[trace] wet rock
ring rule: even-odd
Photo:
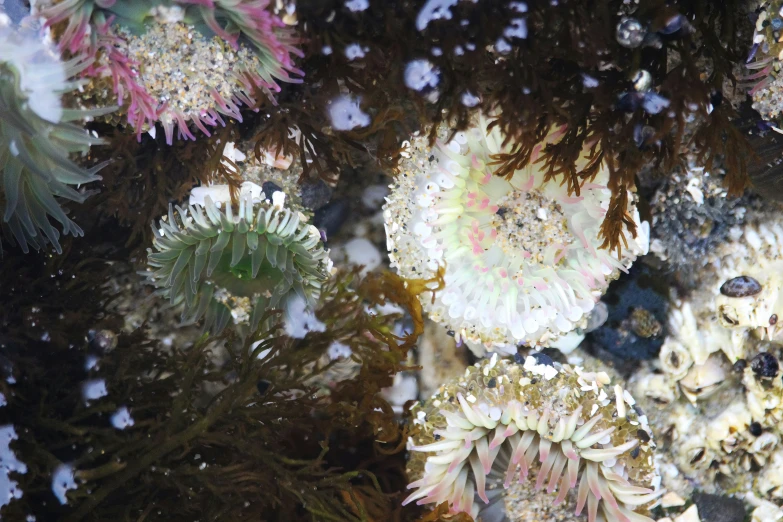
[[[621,20],[616,29],[616,39],[623,47],[630,48],[634,48],[638,47],[643,43],[646,33],[644,26],[637,20],[633,18],[626,18]]]
[[[720,290],[721,294],[730,297],[744,297],[756,295],[761,292],[762,288],[761,284],[758,281],[751,277],[742,275],[731,279],[722,284]]]
[[[307,182],[301,185],[301,200],[304,207],[313,210],[318,210],[329,202],[332,194],[332,190],[324,181],[320,179],[314,182]]]
[[[348,202],[344,199],[337,199],[318,209],[315,213],[313,219],[314,227],[326,231],[327,239],[337,234],[340,229],[347,219],[349,211],[349,207]]]
[[[622,361],[651,359],[657,357],[666,335],[667,289],[655,287],[656,281],[660,281],[659,277],[649,266],[636,262],[628,274],[611,283],[602,301],[606,304],[608,315],[605,324],[586,334],[586,339],[594,348],[609,352],[606,356],[596,353],[602,360],[615,358]]]
[[[743,501],[738,499],[720,495],[701,493],[694,493],[692,499],[697,506],[700,518],[704,522],[743,522],[746,516],[745,507]]]

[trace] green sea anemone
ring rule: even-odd
[[[201,203],[190,204],[187,209],[170,207],[169,214],[160,220],[159,228],[153,226],[155,237],[148,256],[148,280],[176,305],[184,302],[183,321],[190,324],[205,316],[205,328],[214,334],[222,331],[232,319],[242,335],[256,331],[265,310],[286,307],[290,298],[298,296],[311,307],[320,294],[322,283],[328,278],[330,261],[317,228],[306,223],[306,217],[296,209],[282,207],[283,193],[277,191],[269,202],[262,193],[256,197],[250,193],[242,193],[236,215],[230,201],[218,206],[208,194]]]
[[[60,223],[64,234],[83,235],[83,230],[68,217],[57,199],[62,198],[80,203],[87,198],[90,192],[73,188],[100,179],[96,174],[103,164],[86,170],[69,159],[71,153],[87,153],[91,145],[100,144],[101,140],[90,135],[80,127],[68,122],[105,112],[70,110],[62,108],[61,94],[75,88],[78,84],[68,81],[88,65],[76,59],[64,63],[35,35],[2,26],[0,20],[0,180],[0,205],[4,235],[17,243],[26,254],[31,246],[38,251],[50,243],[58,253],[63,252],[59,243],[60,233],[50,218]]]

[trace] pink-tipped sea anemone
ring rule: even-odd
[[[504,152],[504,138],[497,127],[487,132],[487,121],[482,118],[477,125],[430,150],[422,140],[414,141],[413,157],[404,163],[384,209],[388,249],[392,264],[405,277],[431,277],[441,266],[445,267],[445,288],[434,296],[422,293],[421,302],[432,319],[441,323],[459,339],[467,341],[474,351],[490,350],[515,351],[516,344],[545,345],[578,327],[614,278],[629,267],[636,256],[647,252],[649,224],[640,222],[634,197],[629,197],[628,216],[639,225],[636,238],[630,236],[620,258],[616,252],[600,249],[599,229],[609,205],[608,168],[599,169],[594,179],[582,185],[580,196],[571,195],[559,180],[544,181],[544,173],[537,161],[542,142],[528,165],[507,178],[495,175],[493,162],[496,154]],[[551,142],[561,137],[556,130],[546,139]],[[583,168],[588,162],[586,152],[577,165]]]
[[[446,384],[428,401],[411,409],[413,427],[409,443],[411,455],[408,467],[412,492],[403,502],[437,505],[447,501],[451,512],[465,512],[481,522],[497,522],[530,519],[513,517],[513,499],[505,498],[510,488],[535,476],[535,490],[546,490],[554,506],[566,501],[573,504],[577,515],[585,511],[590,522],[648,522],[652,520],[636,511],[658,498],[660,478],[654,468],[654,444],[646,417],[637,410],[631,396],[618,385],[610,386],[610,379],[605,372],[588,372],[576,367],[555,363],[545,357],[527,357],[523,364],[502,360],[496,354],[467,369],[464,375]]]
[[[180,139],[195,139],[194,127],[209,136],[209,127],[224,123],[224,116],[242,121],[240,106],[256,107],[258,90],[270,96],[281,89],[277,81],[298,82],[297,76],[304,74],[293,64],[293,56],[302,54],[295,46],[297,40],[290,28],[270,11],[269,0],[61,0],[43,8],[41,14],[53,29],[60,49],[73,55],[95,58],[94,64],[82,73],[93,82],[87,93],[99,99],[112,97],[126,110],[128,123],[140,134],[161,122],[168,144],[172,142],[175,128]]]

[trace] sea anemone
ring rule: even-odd
[[[654,500],[662,492],[653,490],[661,483],[653,464],[655,445],[645,416],[635,407],[632,397],[618,385],[609,388],[610,379],[605,372],[594,373],[552,362],[546,355],[527,356],[523,365],[494,356],[468,368],[463,376],[445,385],[423,405],[416,404],[411,409],[413,424],[409,447],[412,452],[408,470],[413,482],[407,487],[415,490],[403,503],[436,504],[448,502],[452,512],[467,512],[485,522],[508,520],[503,494],[515,481],[524,482],[531,470],[537,468],[536,489],[558,494],[553,504],[563,503],[572,488],[576,488],[576,514],[586,506],[589,520],[624,521],[651,521],[634,510]]]
[[[445,288],[434,297],[423,293],[421,301],[433,320],[442,323],[475,350],[480,342],[489,350],[511,351],[518,342],[538,346],[555,340],[579,325],[615,276],[629,267],[637,255],[647,253],[649,224],[640,222],[633,197],[629,197],[627,216],[638,224],[637,238],[629,238],[620,258],[616,252],[600,249],[599,228],[609,205],[611,191],[607,188],[608,168],[599,168],[593,180],[584,184],[579,196],[571,195],[558,180],[545,181],[545,172],[535,163],[545,142],[538,145],[529,164],[508,177],[497,176],[493,170],[494,155],[505,151],[504,138],[497,126],[490,131],[484,118],[477,125],[430,150],[418,140],[412,158],[404,163],[384,209],[390,263],[406,278],[432,274],[445,265]],[[546,141],[553,142],[561,137],[562,129],[551,133]],[[577,166],[584,169],[590,161],[586,151]]]
[[[61,95],[77,86],[69,80],[86,66],[78,58],[64,63],[37,36],[24,32],[16,32],[0,20],[0,179],[0,208],[3,212],[2,226],[5,236],[15,241],[26,254],[31,247],[38,251],[50,243],[58,253],[63,252],[59,243],[60,233],[51,222],[50,217],[61,224],[63,233],[78,236],[84,235],[82,229],[68,217],[57,199],[61,198],[82,203],[90,193],[73,188],[100,179],[96,174],[103,164],[86,170],[69,159],[71,153],[87,153],[91,145],[104,143],[79,127],[68,122],[103,113],[64,109],[61,103]]]
[[[783,48],[779,43],[783,34],[783,14],[781,10],[783,3],[779,0],[761,3],[753,37],[753,45],[746,66],[751,73],[740,79],[750,83],[748,91],[753,100],[753,108],[757,110],[764,119],[779,125],[781,121],[780,107],[782,102],[783,87],[781,83],[783,79],[780,75],[780,64],[783,57]]]
[[[322,284],[329,275],[330,261],[322,243],[318,229],[306,223],[306,217],[295,208],[284,208],[285,193],[277,191],[267,200],[259,186],[256,190],[243,190],[236,213],[230,201],[215,202],[210,195],[184,209],[170,207],[168,216],[161,219],[158,227],[153,226],[155,237],[148,256],[148,279],[174,305],[184,302],[183,321],[189,324],[205,317],[205,329],[213,333],[221,332],[232,319],[241,334],[251,333],[257,329],[264,312],[272,308],[285,308],[291,297],[298,296],[311,307],[320,294]],[[214,193],[229,192],[217,186]]]
[[[48,25],[58,29],[60,48],[74,55],[96,57],[95,65],[85,70],[85,76],[94,80],[86,96],[105,97],[112,93],[127,112],[127,121],[139,134],[159,121],[164,128],[167,142],[171,145],[175,126],[180,139],[195,139],[189,123],[210,136],[208,127],[224,123],[223,115],[242,121],[239,106],[257,107],[256,90],[260,89],[269,95],[281,89],[277,81],[300,82],[290,74],[303,75],[293,64],[292,55],[303,55],[295,46],[297,40],[283,22],[268,10],[269,0],[63,0],[42,10]],[[101,80],[110,77],[110,85]]]

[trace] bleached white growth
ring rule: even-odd
[[[92,379],[94,380],[89,380],[82,383],[82,395],[84,400],[87,401],[96,400],[106,396],[108,393],[105,380],[103,379]]]
[[[353,12],[358,12],[366,10],[369,6],[369,0],[347,0],[345,3],[346,8]]]
[[[130,426],[133,426],[135,422],[126,406],[121,406],[111,417],[111,422],[112,426],[119,430],[123,430]]]
[[[457,4],[459,0],[428,0],[418,14],[416,20],[416,26],[419,31],[421,31],[425,29],[431,21],[442,19],[448,20],[452,19],[451,8]]]
[[[346,46],[345,51],[345,55],[348,60],[351,61],[362,58],[366,55],[366,52],[370,49],[367,47],[357,43],[353,43]]]
[[[480,98],[469,91],[465,91],[461,96],[461,103],[467,107],[474,107],[480,103]]]
[[[89,371],[97,367],[98,364],[100,360],[97,356],[93,355],[88,355],[85,359],[85,363],[84,367],[85,371]]]
[[[434,88],[439,84],[440,78],[440,70],[427,59],[416,59],[407,64],[404,74],[404,80],[407,87],[417,91],[421,91],[427,88]]]
[[[327,354],[329,359],[333,361],[338,359],[351,357],[352,351],[349,345],[340,342],[334,341],[327,350]]]
[[[298,296],[293,296],[288,302],[285,313],[284,322],[284,328],[287,336],[299,339],[305,338],[308,332],[324,332],[327,326],[317,318],[314,312],[308,309],[306,301]]]
[[[354,238],[345,244],[344,248],[348,261],[354,265],[363,265],[362,275],[380,266],[382,259],[382,255],[372,242],[364,238]]]
[[[53,473],[51,487],[52,491],[61,504],[64,505],[68,504],[66,493],[70,490],[74,490],[78,487],[75,480],[73,468],[69,465],[65,464],[61,464]]]
[[[371,117],[360,109],[361,97],[357,97],[346,95],[341,95],[330,102],[329,109],[329,114],[332,126],[335,130],[342,131],[348,131],[356,128],[367,127],[371,122]]]
[[[10,503],[11,501],[22,497],[23,493],[19,487],[18,482],[10,478],[11,473],[25,474],[27,471],[27,467],[23,462],[19,461],[15,454],[10,447],[10,443],[18,438],[13,425],[0,426],[0,508]]]
[[[527,21],[523,18],[517,18],[511,20],[509,26],[504,29],[504,35],[507,38],[513,38],[526,39],[528,34]]]

